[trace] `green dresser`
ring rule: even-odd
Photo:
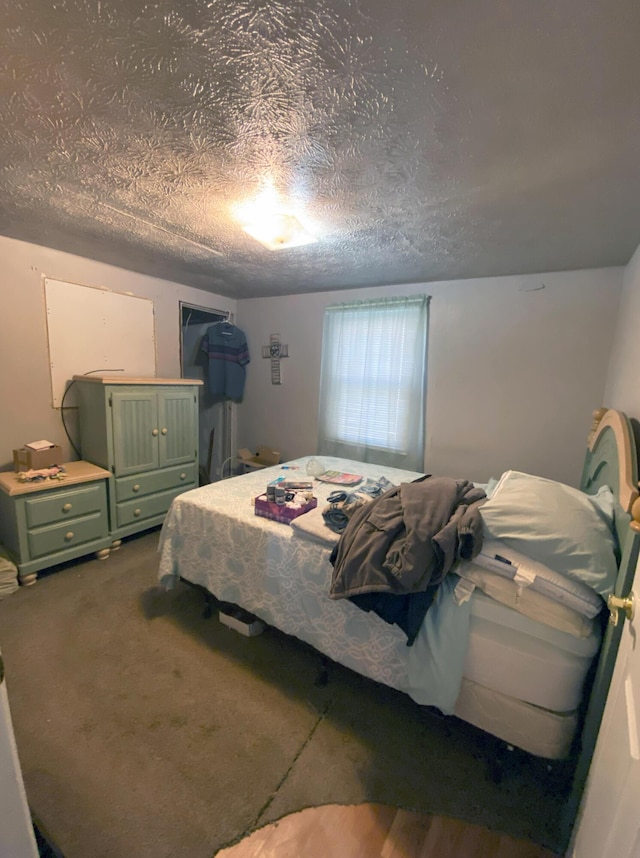
[[[173,499],[184,491],[198,486],[198,417],[200,380],[187,379],[135,379],[116,376],[75,376],[74,381],[78,391],[80,443],[82,457],[108,470],[112,476],[109,485],[109,515],[111,535],[114,541],[161,523]]]
[[[103,559],[108,556],[112,541],[109,529],[107,486],[110,474],[107,470],[87,462],[81,461],[64,464],[64,479],[22,483],[15,472],[0,473],[0,540],[17,566],[20,581],[24,584],[33,583],[42,569],[91,553]]]

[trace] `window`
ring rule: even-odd
[[[426,350],[429,300],[427,296],[367,301],[328,307],[325,312],[323,334],[318,453],[420,471],[423,469],[426,378]]]

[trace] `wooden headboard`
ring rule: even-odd
[[[593,424],[589,435],[580,488],[588,494],[594,494],[603,486],[609,486],[618,500],[619,506],[616,516],[616,527],[619,544],[623,554],[627,542],[631,537],[630,528],[635,531],[640,525],[640,509],[638,485],[638,457],[634,435],[629,419],[620,411],[602,408],[593,413]]]

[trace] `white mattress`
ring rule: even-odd
[[[596,625],[589,636],[582,638],[565,633],[520,614],[476,590],[472,599],[469,646],[463,674],[465,678],[488,689],[542,708],[559,712],[571,712],[578,707],[586,674],[600,644],[600,634]]]
[[[557,760],[565,758],[569,753],[578,722],[577,712],[559,713],[540,708],[484,687],[467,679],[463,679],[454,714],[463,720],[514,746],[540,757]]]

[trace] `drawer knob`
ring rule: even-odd
[[[74,533],[71,531],[70,531],[66,533],[64,539],[66,540],[64,541],[69,541],[73,539],[74,537]]]
[[[166,435],[168,431],[167,428],[162,428],[161,433],[162,431],[162,435]]]
[[[155,427],[152,431],[152,435],[154,436],[158,436],[159,432],[160,431],[156,428]]]
[[[140,490],[140,486],[139,484],[135,484],[132,488],[133,492],[137,492]]]
[[[185,480],[186,478],[186,472],[185,474],[184,472],[180,474],[180,478],[181,480]]]
[[[62,510],[64,513],[68,513],[72,508],[72,504],[70,503],[65,503],[62,508]]]
[[[139,517],[141,514],[141,509],[138,508],[134,510],[134,515],[135,517]]]

